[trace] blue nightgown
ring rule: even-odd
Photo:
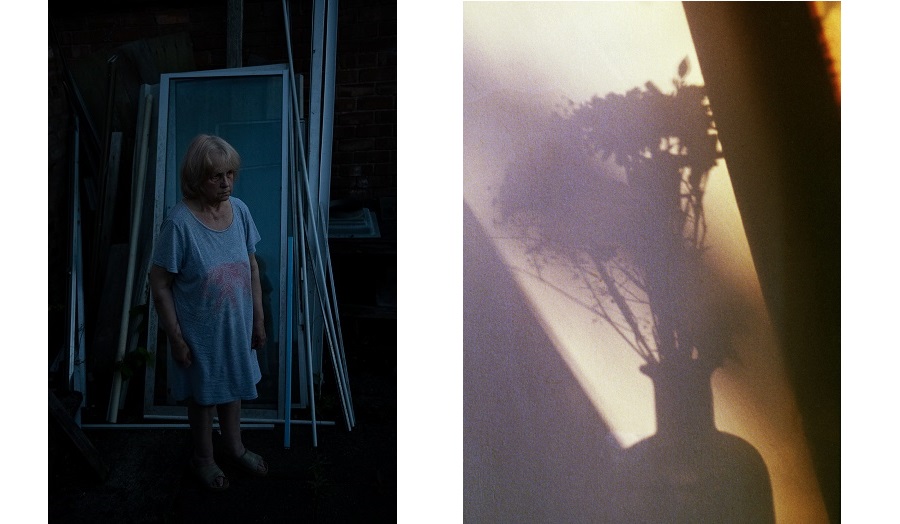
[[[161,226],[151,262],[176,275],[172,286],[177,318],[184,338],[192,352],[192,363],[187,369],[178,367],[173,370],[171,384],[173,396],[178,400],[193,398],[200,406],[255,399],[257,395],[256,384],[262,379],[256,351],[251,349],[253,303],[249,254],[254,252],[260,236],[247,207],[240,199],[230,197],[234,218],[230,226],[219,232],[202,223],[182,201],[175,205]]]

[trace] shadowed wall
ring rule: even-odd
[[[611,486],[601,478],[609,472],[620,449],[608,428],[543,331],[526,300],[467,206],[464,221],[464,515],[466,522],[599,522],[608,509]]]

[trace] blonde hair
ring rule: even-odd
[[[211,176],[219,172],[234,171],[236,181],[241,161],[240,155],[229,143],[220,137],[212,135],[200,134],[193,138],[185,154],[182,165],[180,181],[182,194],[190,200],[199,197],[199,189],[202,183]]]

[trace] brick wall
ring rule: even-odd
[[[367,199],[396,196],[396,0],[343,0],[339,2],[332,184],[334,198],[354,197]],[[168,3],[143,1],[112,3],[107,9],[101,6],[90,9],[50,5],[51,30],[58,36],[60,53],[67,60],[79,60],[99,51],[109,51],[129,42],[184,32],[189,32],[197,70],[224,68],[226,43],[226,1],[198,1],[179,2],[180,7],[167,7]],[[244,0],[243,65],[287,62],[282,2]],[[311,4],[290,3],[294,66],[299,73],[309,71]],[[66,105],[60,101],[63,93],[51,59],[50,89],[51,135],[57,119],[65,119]]]
[[[365,198],[396,194],[396,82],[397,60],[396,35],[396,9],[386,9],[361,2],[346,2],[353,7],[339,13],[339,26],[337,52],[333,161],[335,168],[332,186],[334,192]]]

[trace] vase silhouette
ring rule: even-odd
[[[657,430],[655,434],[627,448],[610,480],[617,484],[616,499],[611,504],[610,522],[675,523],[770,523],[775,521],[770,479],[763,459],[754,447],[739,437],[720,431],[715,427],[711,383],[713,368],[698,360],[680,361],[642,365],[641,371],[653,381]]]

